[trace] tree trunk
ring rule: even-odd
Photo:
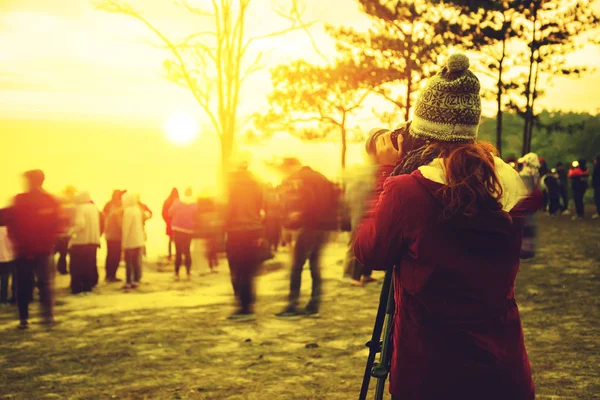
[[[538,62],[536,62],[534,77],[532,96],[531,105],[530,117],[530,121],[528,129],[528,151],[531,151],[531,147],[532,141],[535,118],[534,106],[537,95],[537,86],[539,74],[539,69],[540,67]]]
[[[218,179],[218,188],[219,198],[223,201],[227,200],[228,190],[228,183],[229,173],[231,169],[232,162],[232,158],[234,142],[234,137],[233,132],[223,132],[223,136],[221,138],[221,162],[219,174]]]
[[[525,122],[523,132],[522,155],[524,155],[530,152],[530,138],[529,140],[530,125],[532,122],[532,111],[531,107],[532,99],[532,88],[531,88],[533,77],[533,68],[535,61],[535,54],[537,46],[536,43],[537,21],[539,2],[535,1],[533,4],[532,18],[533,27],[530,56],[529,71],[526,89],[525,92],[526,99]]]
[[[497,109],[496,132],[496,145],[498,152],[501,157],[502,154],[502,142],[503,116],[502,105],[503,83],[502,77],[503,73],[503,63],[505,58],[506,46],[506,35],[502,42],[502,55],[499,61],[498,79],[497,86]]]
[[[344,171],[346,166],[347,141],[347,135],[345,123],[346,121],[346,117],[345,112],[342,119],[342,123],[340,127],[341,131],[341,138],[342,142],[341,155],[341,165],[342,171]]]
[[[412,106],[411,102],[412,84],[412,74],[409,66],[407,64],[407,81],[406,100],[405,121],[405,122],[409,121],[410,115],[410,111]]]

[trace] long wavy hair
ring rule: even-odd
[[[501,184],[495,168],[494,157],[498,154],[496,149],[491,143],[470,141],[453,143],[431,141],[411,136],[408,128],[403,128],[399,134],[403,135],[402,150],[402,160],[395,170],[393,175],[410,174],[422,166],[428,165],[438,158],[442,158],[446,177],[446,184],[441,187],[438,193],[442,199],[444,207],[444,217],[449,218],[456,215],[461,215],[471,217],[482,211],[502,212],[502,206],[500,200],[503,193]]]

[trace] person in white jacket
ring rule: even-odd
[[[84,191],[75,197],[76,204],[75,217],[73,229],[73,236],[71,240],[70,254],[71,258],[71,290],[73,294],[89,292],[97,285],[98,281],[97,256],[97,250],[100,246],[101,226],[100,212],[91,200],[89,192]]]
[[[12,242],[10,241],[6,227],[4,226],[7,209],[1,209],[0,212],[0,307],[10,303],[12,301],[16,301],[14,280],[15,256]],[[13,280],[11,292],[11,297],[9,300],[9,280]]]
[[[142,211],[138,204],[136,195],[128,192],[123,195],[122,201],[124,210],[122,227],[123,231],[122,236],[122,246],[125,252],[126,272],[126,283],[123,289],[137,288],[141,279],[142,269],[142,252],[145,244],[144,221],[144,216]]]

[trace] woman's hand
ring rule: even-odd
[[[391,136],[392,132],[386,132],[378,137],[375,144],[376,155],[377,163],[380,165],[396,165],[400,160],[401,154],[401,150],[397,150],[394,147],[392,143]],[[403,138],[402,135],[398,135],[398,145],[399,149],[403,148],[402,147],[402,142]]]

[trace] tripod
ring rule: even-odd
[[[366,400],[371,377],[377,378],[375,400],[382,400],[385,392],[385,383],[390,370],[391,350],[391,338],[395,305],[394,301],[393,268],[389,268],[386,272],[380,296],[380,300],[371,340],[365,345],[370,349],[361,390],[359,400]],[[381,353],[378,363],[375,366],[375,358],[378,353]],[[383,330],[383,340],[380,338]]]

